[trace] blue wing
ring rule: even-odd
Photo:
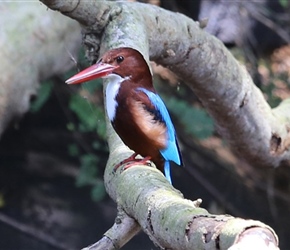
[[[168,161],[172,161],[176,163],[178,165],[182,165],[181,155],[178,146],[176,138],[175,130],[168,112],[166,107],[160,96],[146,89],[142,88],[138,88],[138,89],[146,94],[156,109],[159,115],[161,120],[164,121],[165,124],[167,128],[167,135],[168,140],[167,143],[167,147],[162,150],[160,150],[161,155],[165,158],[165,163],[164,170],[166,178],[171,182],[170,173],[170,166]]]

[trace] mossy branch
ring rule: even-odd
[[[272,111],[264,99],[261,92],[255,87],[246,71],[232,56],[218,40],[202,31],[197,23],[180,14],[169,12],[155,6],[137,3],[94,1],[72,1],[42,0],[48,7],[60,11],[66,15],[79,21],[84,27],[84,43],[87,48],[88,56],[92,61],[96,60],[99,51],[103,52],[110,48],[126,46],[135,48],[142,52],[146,59],[150,58],[170,68],[191,86],[209,112],[214,118],[221,132],[233,146],[240,149],[239,153],[251,162],[260,163],[266,165],[277,166],[282,160],[289,159],[289,152],[284,151],[281,155],[270,153],[270,142],[274,127],[281,137],[286,131],[283,126],[278,128],[273,122],[273,116]],[[184,199],[181,193],[170,185],[162,174],[153,167],[145,166],[132,167],[123,172],[121,167],[114,173],[114,166],[132,153],[121,141],[107,120],[108,138],[110,154],[105,173],[105,183],[108,193],[118,203],[119,214],[113,227],[107,232],[102,240],[87,249],[117,249],[125,244],[141,227],[156,245],[162,248],[181,249],[238,249],[239,245],[247,245],[253,238],[261,240],[264,249],[277,249],[278,240],[273,230],[261,222],[236,218],[224,215],[211,215],[206,210],[199,208],[200,200],[192,201]],[[115,230],[121,226],[122,230]]]
[[[121,166],[115,173],[114,169],[115,165],[133,153],[122,142],[113,129],[107,118],[107,127],[108,141],[110,149],[110,155],[104,175],[107,192],[118,205],[119,212],[114,225],[109,231],[104,234],[104,238],[85,250],[96,250],[103,249],[104,245],[99,243],[106,242],[107,246],[112,246],[107,249],[118,249],[124,245],[129,239],[139,232],[140,228],[147,234],[154,243],[162,249],[228,249],[236,245],[237,249],[242,244],[246,244],[243,249],[248,249],[247,243],[249,238],[253,235],[259,235],[256,240],[260,240],[266,237],[265,245],[263,249],[278,249],[278,239],[274,231],[266,225],[260,222],[252,220],[246,220],[226,215],[214,215],[210,214],[204,209],[199,207],[201,203],[201,198],[194,201],[184,199],[183,195],[177,190],[172,187],[160,171],[153,167],[139,165],[130,168],[124,171]],[[250,231],[250,235],[246,236],[249,229],[254,229],[254,232]]]

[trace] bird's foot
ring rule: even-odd
[[[136,159],[137,153],[133,153],[131,156],[125,159],[115,166],[113,171],[116,172],[119,167],[125,164],[127,164],[128,165],[124,166],[123,170],[125,170],[134,165],[139,164],[137,165],[147,164],[147,162],[152,158],[149,156],[142,159]]]
[[[123,170],[125,170],[137,164],[139,165],[143,165],[148,164],[148,161],[152,158],[149,156],[147,157],[146,157],[142,159],[135,159],[134,162],[132,162],[128,164],[125,166],[124,166]]]
[[[136,160],[137,153],[133,153],[131,156],[125,159],[119,163],[115,166],[113,171],[116,172],[119,167],[125,164],[133,161]]]

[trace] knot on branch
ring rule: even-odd
[[[281,144],[282,140],[280,136],[276,133],[272,133],[272,135],[270,141],[270,150],[271,154],[275,154],[274,155],[280,154],[281,150]]]
[[[87,33],[84,31],[82,32],[83,36],[83,43],[85,50],[85,56],[88,61],[92,64],[96,63],[97,59],[99,56],[99,52],[101,40],[101,38],[100,34],[94,33]]]
[[[118,5],[112,5],[108,3],[107,4],[103,3],[100,7],[102,11],[98,11],[93,24],[88,23],[84,26],[82,31],[83,37],[83,42],[85,49],[85,57],[93,64],[95,63],[99,56],[100,45],[101,43],[101,38],[104,30],[109,23],[118,16],[119,16],[122,11],[122,7]]]
[[[102,7],[101,11],[96,11],[97,15],[95,19],[95,23],[91,25],[90,24],[90,29],[93,30],[98,33],[101,33],[105,28],[108,24],[108,23],[114,19],[118,16],[119,16],[122,11],[122,7],[118,5],[104,4],[102,4],[101,7]]]
[[[202,203],[202,199],[200,198],[196,199],[198,200],[193,201],[194,206],[196,207],[200,207],[201,203]]]
[[[287,135],[283,139],[276,133],[272,133],[272,135],[270,141],[270,150],[271,154],[276,155],[280,155],[285,152],[285,151],[289,149],[290,145],[290,130],[288,127],[287,130]]]

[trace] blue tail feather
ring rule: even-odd
[[[137,88],[138,91],[141,91],[146,94],[150,101],[154,107],[154,119],[158,119],[158,122],[162,123],[166,126],[167,132],[167,143],[166,147],[160,150],[160,153],[164,159],[165,163],[164,166],[164,170],[165,176],[170,183],[172,184],[170,173],[170,164],[169,160],[174,162],[178,165],[182,166],[183,164],[181,155],[176,137],[175,130],[171,120],[170,116],[164,103],[160,97],[155,93],[144,88],[139,87],[141,88]],[[152,113],[151,106],[150,108],[150,109]]]

